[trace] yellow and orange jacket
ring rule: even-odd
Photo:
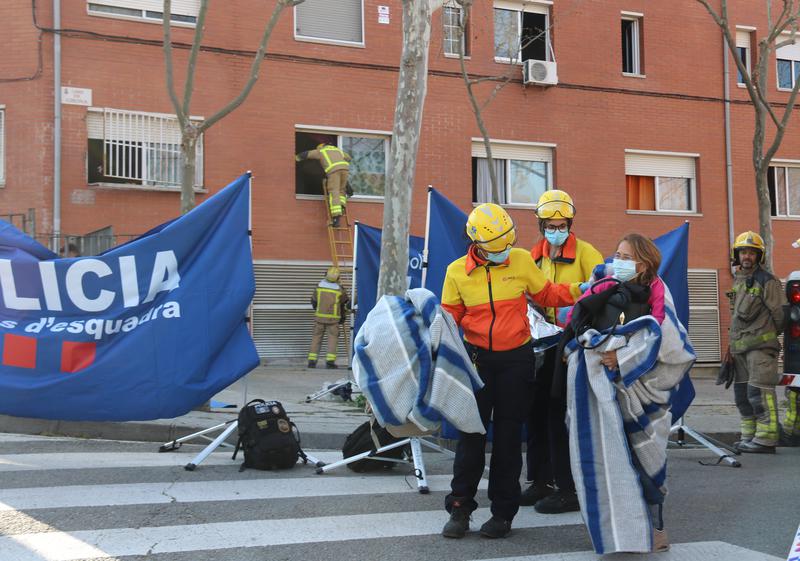
[[[596,266],[604,263],[604,259],[598,250],[588,243],[578,238],[571,233],[561,248],[561,252],[557,257],[550,259],[550,253],[551,245],[546,239],[542,239],[534,245],[531,251],[531,256],[547,279],[555,283],[582,283],[590,280],[593,271]],[[548,306],[545,310],[545,318],[552,323],[556,323],[556,308]]]
[[[506,263],[496,265],[480,259],[472,245],[467,254],[448,266],[442,292],[442,307],[450,313],[463,330],[467,342],[484,349],[497,351],[512,350],[531,340],[530,328],[527,316],[527,298],[528,294],[538,305],[549,307],[571,306],[580,295],[579,283],[569,284],[555,284],[547,280],[526,250],[513,248]]]

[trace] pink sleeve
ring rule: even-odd
[[[651,315],[653,315],[660,325],[665,318],[664,289],[663,281],[658,277],[650,284],[650,297],[648,301],[651,308]]]

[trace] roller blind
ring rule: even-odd
[[[644,154],[626,153],[625,160],[626,175],[672,177],[695,179],[695,157]]]
[[[551,147],[496,143],[492,142],[491,145],[493,158],[511,160],[534,161],[538,161],[551,163],[553,151]],[[472,157],[477,157],[486,158],[486,151],[483,142],[472,141]]]
[[[696,353],[698,363],[718,363],[721,359],[719,313],[719,295],[718,274],[716,270],[689,269],[687,275],[689,291],[689,312],[690,316],[688,328],[689,336]]]
[[[750,32],[746,31],[736,31],[736,46],[738,47],[751,48],[751,37]]]
[[[133,9],[138,9],[162,13],[163,11],[163,0],[89,0],[88,4],[93,4]],[[201,0],[172,0],[171,13],[176,14],[197,17],[199,13]]]
[[[295,7],[295,33],[297,37],[322,39],[354,43],[363,43],[362,22],[363,13],[362,0],[307,0]]]
[[[800,60],[800,39],[796,38],[796,42],[793,44],[781,47],[776,50],[776,58],[781,59]],[[777,42],[781,42],[790,39],[785,34],[779,37]]]

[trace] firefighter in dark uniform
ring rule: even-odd
[[[311,299],[311,303],[315,311],[315,320],[310,350],[308,356],[308,368],[315,368],[324,333],[327,339],[326,367],[336,369],[336,355],[340,326],[345,320],[346,314],[349,310],[349,297],[345,289],[338,283],[340,272],[337,267],[333,266],[328,269],[325,279],[321,280],[315,289]]]
[[[349,175],[349,167],[352,160],[351,156],[336,146],[324,143],[318,145],[315,150],[305,151],[297,155],[295,159],[299,162],[309,159],[318,160],[326,176],[326,182],[329,208],[332,219],[331,226],[338,226],[340,218],[344,211],[347,200],[346,188]]]

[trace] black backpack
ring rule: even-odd
[[[342,448],[342,452],[345,459],[368,451],[376,451],[378,447],[382,447],[401,440],[393,436],[383,427],[379,425],[375,419],[371,419],[358,427],[348,436]],[[366,458],[347,464],[348,468],[357,472],[368,472],[392,469],[398,462],[394,461],[381,461]],[[384,457],[399,460],[410,452],[410,446],[398,446],[375,457]]]
[[[280,402],[255,399],[247,403],[240,411],[238,417],[238,439],[233,456],[234,460],[240,448],[244,451],[244,462],[240,469],[253,468],[262,470],[287,469],[296,465],[299,456],[305,463],[307,459],[300,447],[299,433],[294,423],[289,418]]]

